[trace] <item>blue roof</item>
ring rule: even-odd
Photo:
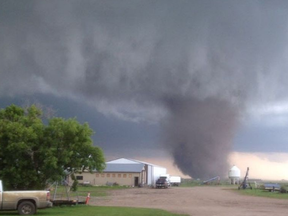
[[[144,164],[156,167],[165,168],[154,164],[153,164],[146,162],[133,159],[119,158],[117,159],[106,162],[106,164]]]
[[[125,172],[138,173],[142,172],[143,168],[144,168],[144,164],[112,164],[106,163],[106,167],[103,172]]]

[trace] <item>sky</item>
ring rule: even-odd
[[[57,116],[68,118],[75,117],[81,122],[87,122],[96,133],[93,137],[94,144],[102,148],[107,159],[126,157],[150,161],[168,167],[168,172],[202,179],[217,176],[225,176],[232,165],[237,165],[244,174],[249,165],[251,177],[270,179],[288,179],[288,147],[287,143],[288,115],[288,72],[288,2],[279,0],[271,1],[195,0],[191,1],[163,0],[108,0],[60,0],[27,1],[1,0],[0,8],[0,107],[4,108],[13,103],[21,106],[36,103],[54,109]]]

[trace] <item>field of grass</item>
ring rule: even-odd
[[[182,179],[182,183],[181,181],[180,187],[188,187],[201,186],[202,181],[195,180],[191,179]]]
[[[186,187],[203,186],[225,186],[229,187],[232,185],[230,184],[226,181],[219,181],[221,182],[215,181],[208,184],[203,184],[203,181],[201,180],[187,179],[183,179],[180,185],[182,187]]]
[[[277,191],[273,192],[270,192],[265,190],[259,189],[253,189],[255,188],[251,189],[253,190],[249,189],[242,190],[235,189],[235,191],[237,190],[237,192],[242,194],[245,195],[255,196],[264,197],[274,198],[283,199],[288,199],[288,193],[281,193]]]
[[[90,196],[93,197],[102,197],[107,196],[108,192],[112,190],[127,189],[127,187],[119,186],[79,186],[77,192],[70,191],[69,194],[69,198],[72,199],[77,199],[78,195],[80,197],[86,197],[89,192],[90,194]],[[57,187],[51,188],[50,194],[52,199],[53,199],[55,191],[56,191],[56,195],[55,197],[59,199],[67,199],[66,188],[63,186],[59,186],[61,187]]]
[[[228,183],[225,181],[220,182],[220,184],[205,185],[201,184],[202,182],[203,181],[192,180],[188,179],[190,180],[185,180],[181,183],[181,187],[185,187],[204,186],[221,186],[227,188],[228,190],[232,190],[236,192],[244,195],[255,196],[272,198],[283,199],[288,199],[288,193],[281,193],[277,191],[273,192],[271,192],[261,189],[257,189],[253,188],[251,191],[251,189],[247,189],[243,190],[244,189],[238,190],[238,185],[232,185]],[[288,185],[280,184],[281,185],[288,189]]]
[[[81,215],[90,216],[96,216],[94,215],[101,216],[186,216],[188,215],[178,214],[174,214],[163,210],[155,209],[138,208],[118,207],[106,207],[86,206],[82,206],[78,205],[80,206],[60,207],[55,207],[47,209],[39,210],[38,209],[37,215],[43,216],[47,215],[52,216],[77,216]],[[11,212],[0,212],[1,216],[17,215],[19,214],[15,211]]]

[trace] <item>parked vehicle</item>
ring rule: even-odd
[[[179,186],[181,183],[181,177],[179,176],[170,176],[170,179],[169,179],[171,186]]]
[[[156,182],[156,188],[166,188],[170,187],[170,183],[168,178],[165,176],[160,176],[160,177]]]
[[[3,211],[14,210],[18,210],[19,215],[32,215],[36,213],[38,209],[50,207],[52,207],[52,203],[50,201],[50,192],[48,191],[38,191],[34,190],[28,191],[3,191],[3,187],[1,179],[0,182],[0,210]]]

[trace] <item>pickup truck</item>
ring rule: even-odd
[[[3,191],[3,187],[1,179],[0,182],[0,210],[3,211],[14,210],[18,210],[19,215],[32,215],[36,213],[38,209],[50,207],[52,207],[52,203],[50,201],[50,192],[48,191],[33,191],[35,190],[27,191]]]
[[[166,188],[170,187],[170,183],[167,177],[165,176],[161,176],[156,182],[156,188]]]

